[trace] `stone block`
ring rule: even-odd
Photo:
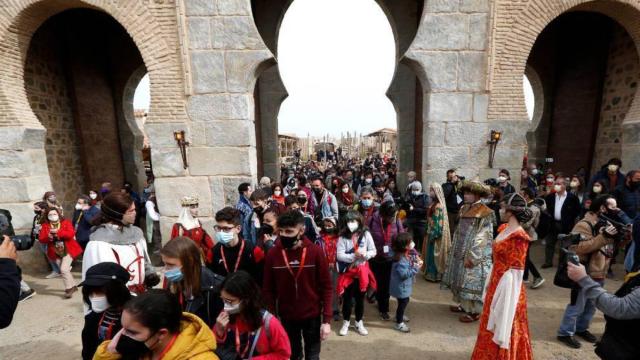
[[[622,142],[623,146],[628,145],[640,145],[640,122],[636,123],[626,123],[622,125]]]
[[[488,105],[488,101],[489,97],[488,94],[474,94],[473,107],[473,122],[487,122]]]
[[[30,157],[28,152],[9,150],[0,150],[0,170],[2,177],[17,177],[28,176],[31,174],[32,166]],[[46,170],[46,156],[44,159],[45,166],[44,170]]]
[[[173,225],[177,222],[177,217],[174,217],[160,216],[160,229],[162,240],[162,245],[164,246],[170,239],[170,237]]]
[[[207,145],[206,138],[206,122],[197,122],[193,121],[190,125],[192,135],[190,139],[190,145],[196,147],[205,146]]]
[[[501,121],[493,121],[489,122],[486,137],[488,140],[490,130],[502,131],[502,136],[498,147],[504,145],[513,146],[518,145],[522,146],[526,145],[526,136],[529,125],[528,121],[503,120]]]
[[[439,122],[434,122],[428,121],[423,128],[423,139],[425,139],[424,144],[428,146],[444,146],[445,138],[445,123]]]
[[[472,111],[473,95],[464,93],[431,93],[430,97],[428,113],[428,120],[436,122],[470,121],[472,120]]]
[[[187,107],[187,111],[191,120],[194,121],[212,121],[216,119],[230,119],[230,97],[226,94],[210,94],[208,95],[194,95],[189,97]]]
[[[458,1],[452,0],[427,0],[424,4],[426,11],[431,13],[446,12],[456,12],[458,9]]]
[[[28,196],[27,201],[35,199],[41,199],[44,193],[52,188],[50,177],[47,170],[45,169],[47,173],[40,175],[36,175],[25,178],[26,182],[26,188]]]
[[[223,188],[224,192],[225,202],[224,206],[230,206],[235,207],[239,198],[238,190],[237,189],[240,184],[245,182],[250,183],[255,187],[255,181],[250,177],[243,176],[239,177],[223,177]]]
[[[13,202],[17,203],[22,202],[27,202],[30,200],[28,191],[27,190],[26,178],[0,178],[0,203],[9,203]]]
[[[205,133],[207,146],[255,146],[256,142],[255,133],[255,126],[253,122],[248,120],[239,121],[229,120],[224,120],[218,121],[207,122],[205,125]]]
[[[225,45],[224,36],[225,32],[224,25],[224,17],[214,17],[210,19],[210,32],[211,38],[210,40],[212,49],[224,49],[224,43]]]
[[[461,146],[465,145],[474,146],[480,146],[486,144],[489,135],[485,136],[487,127],[486,123],[446,123],[445,140],[445,145],[450,146]]]
[[[230,93],[253,93],[255,82],[259,74],[257,72],[261,64],[274,57],[268,50],[254,50],[252,51],[229,51],[225,52],[225,65],[227,80],[227,87]]]
[[[211,40],[209,19],[207,18],[192,17],[187,19],[188,26],[189,44],[189,49],[209,49],[211,46],[210,40]]]
[[[41,149],[33,149],[24,151],[22,158],[27,159],[25,175],[29,176],[44,176],[49,177],[47,161],[46,154],[44,149],[40,148]],[[0,169],[4,169],[0,165]],[[50,184],[47,188],[51,188]]]
[[[486,54],[483,52],[460,52],[458,60],[458,89],[465,91],[481,91],[485,90],[486,84],[486,74],[487,70],[486,65]]]
[[[413,45],[411,46],[417,49],[438,50],[461,50],[467,48],[468,44],[468,32],[469,16],[462,14],[427,14],[424,17]]]
[[[218,175],[240,175],[251,174],[249,148],[217,147],[202,147],[200,148],[194,147],[190,149],[190,163],[194,165],[189,168],[191,175],[205,175],[209,176]]]
[[[145,123],[145,132],[148,138],[152,148],[158,147],[177,147],[176,141],[174,137],[174,132],[184,130],[187,141],[190,141],[191,137],[191,133],[187,124],[179,122],[173,123]]]
[[[250,0],[215,0],[217,7],[218,11],[220,15],[252,15]],[[213,3],[214,0],[208,0]]]
[[[496,149],[493,165],[494,169],[506,168],[509,169],[519,169],[521,166],[525,151],[525,146],[501,146],[499,145]]]
[[[220,36],[225,49],[235,49],[239,50],[252,49],[266,49],[261,37],[256,28],[252,17],[248,16],[235,16],[231,17],[225,17],[223,20],[223,26],[222,33],[215,36]]]
[[[213,238],[215,233],[214,227],[216,223],[213,215],[210,217],[200,217],[199,220],[204,230]]]
[[[490,0],[461,0],[460,5],[460,9],[459,7],[460,12],[490,12]]]
[[[472,50],[485,50],[487,46],[488,38],[487,32],[489,15],[485,14],[470,14],[469,35],[469,48]]]
[[[423,148],[423,164],[426,164],[426,169],[436,168],[445,169],[452,168],[465,167],[469,165],[470,152],[468,146],[449,147],[437,147],[427,146]]]
[[[230,94],[230,109],[229,119],[235,119],[243,120],[247,119],[252,121],[255,120],[255,112],[253,92],[249,95],[243,94]]]
[[[213,210],[212,211],[213,215],[225,206],[225,197],[224,190],[223,177],[219,176],[209,177],[209,181],[212,197],[212,206]]]
[[[430,90],[434,91],[443,90],[456,90],[457,84],[457,80],[458,54],[454,52],[415,52],[415,60],[419,61],[423,66],[427,75]]]
[[[181,208],[180,202],[183,197],[196,195],[202,204],[211,204],[211,195],[209,185],[208,177],[191,177],[156,178],[155,185],[159,211],[162,216],[176,217],[179,216]]]
[[[8,210],[11,214],[12,218],[12,224],[16,233],[21,234],[28,234],[32,226],[33,215],[34,216],[33,212],[32,200],[33,202],[37,199],[33,199],[29,202],[17,203],[2,203],[2,209]]]
[[[183,166],[182,156],[180,150],[174,142],[174,147],[169,148],[151,147],[151,154],[152,158],[154,175],[158,177],[169,177],[186,176],[187,172]],[[187,157],[189,153],[189,149],[187,149]],[[198,165],[196,164],[188,164],[191,165]]]
[[[202,16],[217,15],[217,9],[215,1],[211,0],[185,0],[184,3],[185,5],[186,15],[191,16]]]
[[[226,90],[225,73],[225,60],[222,52],[218,51],[193,51],[191,54],[191,62],[193,89],[196,94],[215,93],[223,92]]]
[[[43,128],[8,127],[2,127],[0,133],[0,149],[11,150],[17,150],[41,148],[44,146],[44,140],[46,132]]]

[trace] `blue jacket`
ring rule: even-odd
[[[627,185],[617,187],[613,194],[616,199],[618,207],[628,215],[631,220],[635,220],[640,214],[640,189],[634,190],[630,189]]]
[[[404,298],[408,298],[412,295],[413,280],[418,271],[417,267],[413,267],[406,257],[402,257],[399,261],[395,261],[392,265],[389,290],[390,295],[396,298],[402,299]]]
[[[82,216],[78,222],[78,218],[81,212],[77,211],[74,212],[73,223],[76,233],[76,239],[80,245],[84,248],[88,242],[90,235],[92,226],[91,221],[101,212],[96,206],[92,206],[87,210],[82,212]]]

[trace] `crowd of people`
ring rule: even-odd
[[[67,218],[54,192],[48,192],[34,205],[32,237],[38,241],[51,271],[47,279],[61,278],[65,298],[72,299],[80,286],[86,318],[82,333],[83,359],[319,359],[322,341],[330,337],[332,320],[340,323],[338,336],[348,336],[350,331],[367,337],[364,310],[367,303],[374,304],[382,320],[391,321],[398,333],[410,333],[407,310],[417,276],[436,284],[453,295],[450,310],[463,323],[480,324],[472,359],[532,359],[525,285],[537,290],[546,282],[530,257],[531,242],[544,241],[545,261],[541,268],[558,266],[555,285],[571,287],[571,296],[558,331],[558,340],[574,349],[582,346],[575,336],[593,344],[598,339],[587,330],[597,307],[607,314],[608,326],[595,351],[604,359],[623,345],[628,359],[640,357],[640,349],[628,331],[640,318],[640,292],[635,285],[640,264],[640,169],[622,173],[620,159],[612,159],[589,180],[583,170],[568,176],[536,163],[523,167],[520,184],[513,184],[508,169],[499,170],[495,179],[467,180],[452,169],[446,172],[446,182],[423,185],[415,172],[398,173],[396,159],[377,155],[360,160],[337,157],[328,162],[311,161],[282,167],[280,179],[261,178],[257,184],[243,183],[238,186],[238,204],[215,212],[214,233],[207,232],[198,218],[198,193],[181,199],[179,220],[171,227],[170,240],[162,245],[159,222],[160,218],[152,177],[140,196],[128,182],[117,190],[109,183],[78,197],[73,216]],[[618,254],[623,255],[628,280],[615,296],[601,289]],[[15,283],[15,253],[9,240],[0,245],[0,265]],[[4,290],[8,305],[36,294],[24,281]],[[70,271],[73,265],[82,266],[82,281],[77,285]],[[395,315],[391,316],[391,297],[396,299]],[[407,186],[400,189],[397,182],[404,175]],[[562,276],[569,279],[561,285],[556,279]]]

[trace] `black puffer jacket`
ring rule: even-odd
[[[184,304],[184,311],[198,316],[211,328],[215,323],[218,315],[223,308],[223,304],[220,295],[221,287],[224,277],[214,273],[206,267],[202,267],[201,278],[201,291],[200,295],[195,297]]]

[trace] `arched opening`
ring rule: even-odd
[[[534,73],[541,84],[535,85],[538,80],[532,81],[536,106],[540,103],[535,90],[538,86],[542,105],[537,119],[534,111],[532,126],[528,138],[530,159],[540,162],[546,159],[553,159],[553,163],[549,165],[553,170],[572,174],[584,168],[587,175],[596,171],[611,157],[622,157],[622,124],[634,100],[637,88],[639,62],[637,49],[631,36],[624,27],[606,15],[588,11],[570,11],[559,16],[547,25],[537,38],[528,58],[526,75],[531,81]]]
[[[417,31],[423,8],[423,0],[416,0],[403,2],[379,0],[377,2],[390,22],[395,41],[395,60],[393,76],[386,92],[394,107],[396,113],[391,115],[391,123],[397,125],[397,147],[394,152],[399,161],[400,172],[415,170],[421,175],[422,155],[422,99],[423,93],[419,80],[412,68],[401,62]],[[278,148],[278,116],[281,104],[290,95],[283,83],[280,71],[281,64],[275,64],[261,74],[257,81],[254,94],[255,102],[256,145],[258,156],[258,172],[260,176],[264,175],[278,179],[280,174],[280,158]],[[267,1],[263,0],[252,0],[252,7],[255,23],[267,47],[278,57],[278,37],[283,18],[291,5],[292,0]],[[338,144],[342,143],[345,149],[360,124],[356,121],[347,121],[341,126],[343,134],[338,133],[336,137]],[[314,148],[305,143],[310,141],[306,137],[298,140],[299,148],[307,147],[311,153]],[[317,53],[317,57],[325,57],[329,54]],[[300,123],[305,123],[308,119],[300,119]],[[358,114],[352,114],[354,119],[358,119]],[[341,83],[336,83],[334,87],[339,87]],[[285,139],[288,145],[291,139]],[[315,67],[307,70],[314,71]],[[368,61],[361,58],[360,61]]]
[[[127,32],[119,23],[106,13],[89,9],[71,9],[57,14],[46,20],[32,36],[24,65],[24,85],[31,110],[46,130],[45,150],[52,187],[65,206],[72,207],[78,195],[100,187],[101,182],[109,181],[117,188],[127,179],[137,186],[144,177],[144,168],[141,177],[139,160],[142,147],[142,133],[136,124],[133,103],[135,88],[146,72],[145,66],[139,50]]]

